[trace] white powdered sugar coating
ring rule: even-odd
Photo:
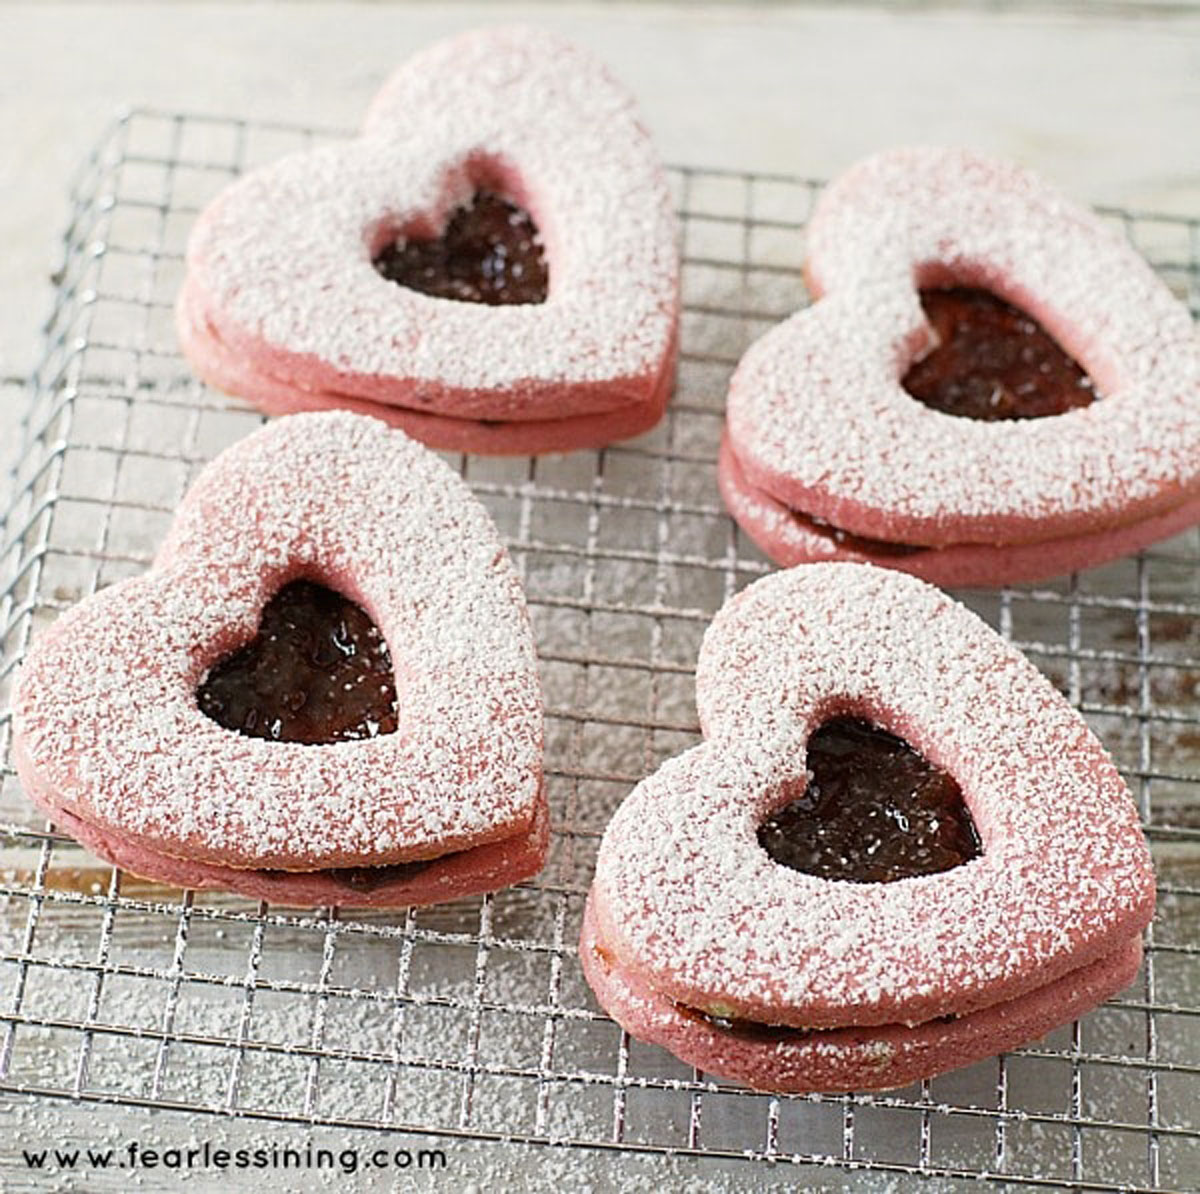
[[[224,865],[309,870],[342,865],[374,865],[440,855],[528,830],[539,806],[542,759],[542,703],[532,636],[520,583],[487,513],[453,471],[426,450],[376,420],[337,412],[281,419],[238,443],[205,468],[184,500],[153,568],[143,576],[116,584],[71,609],[35,642],[20,672],[13,705],[16,753],[26,785],[84,820],[162,853]],[[391,734],[325,746],[252,739],[222,727],[199,711],[196,688],[216,660],[254,638],[263,606],[282,585],[302,576],[329,585],[365,607],[388,643],[395,671],[400,726]]]
[[[788,567],[803,563],[840,561],[870,563],[907,572],[939,586],[994,586],[1033,581],[1098,566],[1180,533],[1200,521],[1200,494],[1172,508],[1130,524],[1031,543],[998,545],[962,543],[897,552],[893,544],[844,536],[831,526],[822,527],[801,511],[793,511],[748,482],[726,434],[719,448],[718,483],[725,506],[747,535],[778,564]]]
[[[1113,952],[1019,997],[960,1016],[941,1017],[915,1025],[889,1024],[868,1029],[849,1027],[810,1032],[800,1029],[771,1033],[743,1032],[708,1021],[659,993],[639,975],[613,966],[595,932],[594,913],[587,911],[581,930],[580,959],[589,982],[604,1008],[635,1037],[658,1044],[707,1073],[738,1079],[760,1089],[785,1092],[891,1089],[1014,1047],[1073,1019],[1133,980],[1143,956],[1140,936],[1133,935]]]
[[[729,431],[750,480],[784,504],[816,515],[856,534],[915,544],[1031,542],[1135,521],[1173,506],[1200,489],[1200,345],[1189,313],[1121,235],[1029,172],[967,151],[905,148],[869,158],[826,189],[809,227],[807,274],[819,301],[769,332],[746,353],[730,384]],[[1049,418],[988,422],[943,414],[906,394],[899,381],[912,361],[933,346],[917,289],[952,284],[986,288],[1031,314],[1090,375],[1103,397],[1089,406]]]
[[[760,580],[726,605],[707,632],[697,667],[697,701],[707,742],[670,761],[633,791],[610,823],[599,852],[594,891],[599,934],[626,966],[673,999],[720,1014],[805,1027],[913,1023],[990,1006],[1037,988],[1114,950],[1148,923],[1154,904],[1153,872],[1133,803],[1112,762],[1080,717],[1026,659],[963,606],[914,578],[859,564],[807,565]],[[757,826],[805,781],[805,743],[818,724],[843,712],[865,717],[902,737],[957,780],[984,843],[981,857],[943,873],[879,885],[829,881],[775,864],[757,842]]]
[[[189,242],[186,296],[231,350],[245,354],[256,371],[308,391],[336,391],[460,418],[525,420],[590,413],[651,400],[673,346],[680,280],[675,225],[667,182],[632,98],[591,55],[551,34],[527,27],[475,31],[435,44],[402,66],[374,100],[360,139],[283,159],[231,185],[202,213]],[[541,233],[551,277],[545,303],[499,306],[438,299],[397,285],[376,273],[371,255],[397,235],[439,233],[449,213],[481,186],[502,190],[531,213]]]
[[[181,344],[193,368],[209,384],[249,400],[268,414],[286,414],[334,409],[349,410],[381,419],[430,447],[441,450],[479,454],[530,455],[595,448],[642,433],[660,421],[673,388],[676,348],[671,346],[654,390],[640,403],[610,411],[537,420],[490,421],[446,417],[427,411],[332,392],[303,390],[258,371],[245,354],[228,349],[203,313],[193,309],[193,296],[185,286],[177,303],[176,322]]]

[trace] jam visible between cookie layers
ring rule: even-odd
[[[493,305],[544,303],[548,292],[548,268],[535,224],[527,212],[495,193],[480,189],[469,203],[453,211],[441,238],[399,240],[385,247],[374,259],[374,267],[387,280],[434,297]]]
[[[285,585],[264,607],[256,638],[215,664],[196,692],[200,710],[224,727],[252,737],[277,741],[316,744],[362,739],[393,732],[397,729],[397,700],[388,645],[367,613],[348,598],[314,582],[301,580]]]
[[[812,776],[802,796],[781,808],[760,826],[757,839],[773,860],[789,868],[830,879],[858,882],[887,882],[949,870],[980,855],[979,837],[956,782],[901,739],[857,718],[840,717],[823,724],[809,738],[806,763]]]
[[[684,1017],[746,1041],[765,1044],[792,1042],[808,1037],[818,1036],[831,1030],[802,1028],[785,1025],[776,1025],[753,1020],[716,1015],[676,1001],[673,1007]],[[934,1018],[933,1023],[949,1023],[956,1019],[954,1014]]]
[[[837,1030],[804,1028],[788,1025],[771,1024],[765,1022],[709,1012],[673,999],[672,1005],[677,1013],[686,1019],[712,1028],[747,1042],[767,1045],[789,1043]],[[592,947],[596,956],[607,970],[611,970],[617,961],[608,949],[595,943]],[[950,1014],[934,1018],[930,1023],[949,1023],[957,1019],[956,1015]]]
[[[371,866],[329,868],[316,872],[333,880],[338,886],[351,891],[364,894],[372,892],[391,882],[413,878],[425,871],[436,861],[441,863],[454,854],[435,859]],[[270,869],[264,869],[259,873],[276,878],[297,877],[305,873]]]
[[[927,406],[951,415],[989,421],[1042,418],[1089,405],[1098,397],[1091,379],[1031,316],[987,291],[969,288],[923,289],[920,296],[925,313],[937,336],[938,346],[911,366],[901,382],[906,391]]]
[[[879,557],[904,557],[926,550],[924,547],[860,536],[836,526],[814,515],[793,512],[796,518],[804,521],[810,530],[830,540],[845,549]]]

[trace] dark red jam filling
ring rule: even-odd
[[[486,190],[479,190],[468,204],[454,210],[441,237],[434,239],[401,239],[384,247],[374,258],[375,269],[386,279],[433,297],[492,305],[543,303],[547,297],[549,271],[535,224],[527,212],[502,197]]]
[[[842,529],[814,515],[797,513],[797,516],[811,524],[813,530],[846,549],[878,557],[902,557],[911,555],[927,549],[920,546],[882,540],[857,535]]]
[[[802,797],[787,804],[759,827],[758,840],[773,860],[785,866],[825,878],[865,882],[885,882],[948,870],[980,855],[980,841],[956,782],[898,737],[857,718],[838,717],[817,728],[808,742],[807,758],[811,778]],[[674,1006],[680,1015],[749,1042],[769,1044],[804,1038],[820,1031],[718,1015],[677,1002]]]
[[[1098,397],[1091,379],[1031,316],[983,289],[958,288],[921,290],[922,307],[938,338],[938,346],[911,367],[902,380],[903,389],[927,406],[951,415],[990,421],[1041,418],[1089,405]]]
[[[901,739],[857,718],[838,717],[819,727],[808,740],[807,765],[812,776],[802,796],[785,805],[760,826],[757,839],[773,860],[789,868],[830,879],[858,882],[887,882],[949,870],[980,855],[980,840],[956,782]]]
[[[370,893],[393,881],[400,881],[414,877],[429,868],[435,862],[443,859],[429,859],[404,863],[353,867],[329,868],[319,873],[330,878],[337,884],[349,890],[361,893]],[[280,878],[297,873],[279,870],[266,869],[261,872],[268,876]]]
[[[210,671],[196,692],[200,710],[224,727],[251,737],[311,744],[356,740],[394,732],[397,727],[397,700],[389,649],[378,628],[362,608],[337,592],[303,579],[284,586],[264,607],[257,636],[251,642],[220,660]]]
[[[791,1040],[812,1035],[819,1030],[806,1029],[783,1025],[773,1025],[752,1020],[715,1015],[676,1001],[675,1008],[685,1018],[708,1025],[743,1040],[760,1043],[771,1043]]]
[[[808,1029],[784,1025],[775,1025],[747,1019],[715,1015],[676,1001],[674,1009],[686,1018],[705,1024],[743,1040],[766,1044],[790,1041],[820,1034],[828,1029]],[[935,1018],[931,1023],[951,1023],[958,1017],[951,1014]]]

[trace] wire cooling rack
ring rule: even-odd
[[[105,867],[40,821],[23,800],[9,764],[9,715],[0,715],[0,843],[0,1090],[44,1097],[220,1113],[278,1121],[744,1159],[748,1184],[774,1177],[813,1185],[993,1176],[1015,1184],[1093,1190],[1182,1190],[1200,1187],[1200,549],[1195,532],[1134,558],[1057,583],[963,598],[1030,655],[1084,713],[1118,759],[1138,800],[1162,881],[1142,975],[1121,997],[1026,1049],[888,1095],[774,1098],[708,1077],[626,1036],[598,1009],[581,977],[574,946],[597,841],[616,804],[645,773],[697,740],[692,668],[702,630],[725,598],[770,568],[723,512],[713,477],[726,379],[741,351],[770,325],[803,303],[802,230],[818,184],[792,178],[682,168],[672,171],[685,239],[683,352],[677,396],[662,426],[634,442],[568,456],[513,460],[450,457],[493,514],[524,577],[541,648],[548,710],[548,780],[556,827],[549,864],[537,881],[479,900],[405,913],[306,912],[155,886]],[[184,490],[203,462],[261,422],[253,411],[196,383],[176,351],[171,314],[187,231],[199,208],[235,173],[330,135],[318,130],[138,110],[118,121],[77,178],[56,292],[0,551],[0,709],[29,638],[80,597],[146,566]],[[1200,307],[1200,222],[1110,212],[1194,310]]]

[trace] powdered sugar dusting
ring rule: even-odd
[[[678,253],[667,181],[630,96],[591,55],[548,33],[516,26],[472,32],[434,45],[402,66],[378,94],[360,139],[287,158],[234,183],[204,211],[189,242],[186,295],[232,352],[245,354],[250,368],[305,391],[342,393],[463,418],[525,420],[584,414],[651,401],[672,348],[678,309]],[[371,266],[372,253],[392,236],[439,231],[447,215],[481,184],[504,191],[532,213],[541,231],[550,268],[550,292],[544,304],[497,307],[436,299],[387,282]]]
[[[888,1024],[868,1032],[856,1027],[758,1036],[740,1034],[704,1020],[658,992],[637,973],[612,964],[596,932],[594,912],[585,913],[579,955],[589,982],[604,1006],[633,1036],[658,1043],[706,1072],[738,1079],[763,1090],[792,1092],[893,1089],[1032,1040],[1060,1024],[1070,1021],[1133,980],[1142,957],[1141,939],[1135,934],[1112,952],[1020,997],[958,1017],[939,1018],[914,1025]]]
[[[803,512],[792,510],[748,482],[726,434],[719,449],[718,482],[726,508],[752,540],[777,563],[787,567],[802,563],[839,561],[872,563],[906,572],[941,586],[991,586],[1033,581],[1093,567],[1121,557],[1181,532],[1200,521],[1200,495],[1191,497],[1175,507],[1132,524],[1038,542],[1001,545],[959,543],[898,553],[882,542],[875,550],[864,540],[840,541],[835,527],[819,525]]]
[[[530,828],[541,795],[542,709],[532,636],[518,578],[486,512],[452,471],[423,448],[374,420],[338,413],[282,419],[232,447],[205,469],[185,499],[153,568],[146,575],[115,585],[69,611],[33,647],[22,668],[13,705],[23,780],[50,802],[163,853],[233,866],[308,869],[405,861],[498,840]],[[393,735],[320,746],[264,741],[225,730],[199,712],[195,688],[213,662],[254,636],[262,606],[279,587],[298,576],[315,579],[350,596],[370,613],[388,642],[395,669],[401,723]]]
[[[1123,237],[1031,173],[966,151],[908,148],[871,157],[826,190],[810,225],[807,272],[820,301],[769,332],[746,353],[729,387],[729,427],[749,480],[786,505],[820,516],[856,534],[915,544],[1030,542],[1127,523],[1177,505],[1200,488],[1200,350],[1191,317]],[[1104,397],[1090,406],[1050,418],[991,423],[946,415],[916,402],[899,384],[907,365],[931,345],[917,288],[952,283],[987,288],[1032,314],[1090,374]]]
[[[1147,924],[1154,905],[1153,872],[1131,799],[1110,759],[1081,718],[1023,656],[952,599],[912,578],[858,564],[809,565],[760,580],[724,607],[705,637],[697,673],[697,703],[708,741],[669,762],[636,789],[611,821],[599,853],[594,892],[598,930],[625,964],[675,999],[722,1014],[808,1027],[921,1021],[991,1005],[1022,994],[1110,952]],[[782,801],[781,784],[805,779],[804,747],[812,728],[839,712],[863,715],[900,735],[958,780],[984,843],[983,856],[948,872],[881,885],[831,882],[776,866],[756,842],[756,826]]]
[[[250,400],[270,415],[335,409],[350,410],[384,420],[430,447],[447,451],[487,454],[529,455],[600,447],[645,432],[661,419],[673,387],[676,344],[671,345],[654,390],[644,402],[610,411],[538,420],[501,421],[462,419],[334,392],[304,390],[259,371],[249,357],[225,345],[203,312],[194,309],[193,297],[186,285],[179,298],[176,314],[178,334],[193,368],[210,384]]]

